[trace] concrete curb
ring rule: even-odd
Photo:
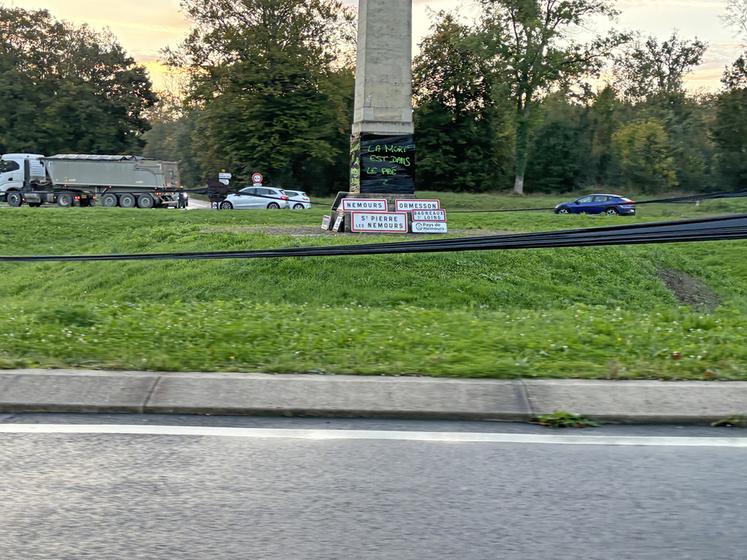
[[[628,423],[707,423],[735,415],[747,416],[747,382],[700,382],[446,379],[417,377],[383,377],[222,373],[197,373],[119,372],[71,370],[0,370],[0,412],[62,412],[151,413],[423,419],[498,420],[527,421],[537,415],[562,410],[609,422]]]

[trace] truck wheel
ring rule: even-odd
[[[101,201],[101,205],[105,207],[116,207],[118,204],[118,200],[116,195],[112,193],[107,193],[102,196]]]
[[[23,196],[18,191],[7,192],[6,200],[10,207],[20,207],[23,203]]]
[[[136,198],[131,194],[127,193],[120,196],[119,201],[120,206],[124,208],[131,208],[135,207],[136,203]]]
[[[57,205],[61,207],[68,207],[72,206],[73,202],[73,195],[70,193],[60,193],[57,198]]]
[[[151,208],[154,206],[155,202],[152,196],[148,194],[145,194],[138,196],[137,201],[138,207],[143,208]]]

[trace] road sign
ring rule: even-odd
[[[408,217],[407,213],[401,212],[390,213],[386,212],[351,212],[351,220],[350,231],[355,232],[386,233],[408,233]]]
[[[227,172],[222,172],[220,173],[219,174],[219,182],[228,185],[232,177],[232,174]]]
[[[347,198],[342,199],[343,211],[378,211],[385,212],[388,210],[387,205],[387,199],[369,199]]]
[[[447,223],[443,221],[412,221],[412,233],[426,233],[437,234],[447,233],[448,231]]]
[[[252,181],[254,185],[260,185],[263,183],[263,179],[264,179],[262,174],[258,172],[254,172],[252,175]]]
[[[437,199],[397,199],[395,202],[396,206],[395,210],[398,212],[402,211],[425,210],[435,210],[440,209],[440,201]]]
[[[436,210],[412,210],[412,218],[413,222],[418,221],[424,221],[443,222],[447,221],[446,214],[445,210],[441,209]]]

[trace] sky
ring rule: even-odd
[[[166,46],[175,46],[184,38],[190,25],[188,20],[180,10],[179,0],[127,0],[118,2],[106,0],[0,0],[4,5],[32,9],[47,8],[55,17],[79,24],[86,23],[95,29],[110,29],[129,53],[148,69],[158,90],[168,86],[169,81],[159,63],[159,51]],[[687,89],[715,91],[724,67],[732,63],[743,50],[732,29],[726,27],[719,17],[725,12],[725,0],[618,0],[617,5],[621,13],[614,27],[619,29],[639,31],[646,36],[652,35],[662,40],[669,37],[675,28],[683,38],[698,38],[708,43],[709,47],[702,64],[687,79]],[[431,24],[433,13],[440,10],[458,10],[466,16],[475,11],[475,0],[414,0],[413,26],[415,46],[426,35]],[[350,4],[357,4],[356,0],[343,0]]]

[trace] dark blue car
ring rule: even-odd
[[[555,214],[579,214],[583,213],[590,214],[623,215],[635,215],[636,211],[634,201],[618,195],[606,194],[591,194],[580,198],[572,202],[561,203],[556,206],[554,210]]]

